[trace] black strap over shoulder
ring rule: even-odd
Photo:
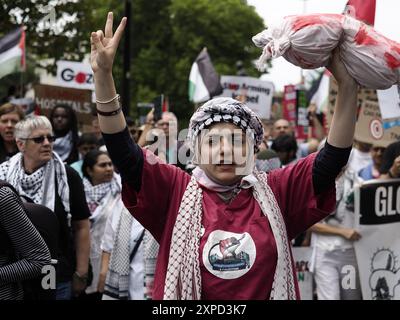
[[[140,245],[142,241],[144,236],[145,230],[143,230],[139,238],[136,242],[134,247],[130,255],[129,262],[130,260],[130,264],[131,263]]]

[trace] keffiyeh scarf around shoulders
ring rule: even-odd
[[[201,276],[199,262],[199,249],[201,234],[202,208],[202,190],[196,178],[203,175],[198,172],[191,179],[184,193],[173,230],[169,254],[168,265],[164,289],[164,300],[201,300]],[[277,247],[277,262],[270,296],[271,300],[296,300],[295,279],[292,264],[289,242],[283,217],[275,197],[268,183],[267,174],[255,171],[251,175],[245,178],[241,184],[248,188],[253,187],[253,195],[270,224]]]
[[[253,158],[252,149],[256,153],[263,138],[263,126],[258,116],[243,103],[230,98],[221,97],[210,100],[196,110],[191,118],[189,126],[188,138],[191,149],[194,153],[193,163],[200,164],[201,155],[200,144],[204,130],[216,123],[232,123],[246,133],[247,145],[250,151],[247,156],[245,176],[240,183],[234,186],[221,186],[212,181],[201,168],[196,168],[182,198],[178,213],[173,230],[169,253],[169,257],[163,298],[167,300],[176,299],[201,299],[201,275],[199,263],[199,249],[201,238],[202,219],[203,211],[202,205],[203,201],[202,186],[214,191],[221,196],[225,193],[237,194],[238,188],[252,188],[253,195],[270,224],[277,248],[277,262],[269,299],[283,299],[287,300],[296,299],[295,275],[293,271],[290,247],[284,220],[276,199],[268,183],[267,175],[254,169],[250,162]]]
[[[69,131],[65,136],[61,137],[57,137],[56,141],[54,142],[53,149],[60,157],[63,161],[66,161],[70,154],[73,147],[72,136],[72,131]]]
[[[20,196],[24,196],[34,201],[34,203],[43,205],[54,211],[55,203],[56,189],[61,199],[63,206],[69,217],[70,215],[69,188],[65,166],[60,157],[53,151],[53,157],[47,163],[31,174],[26,173],[23,166],[23,157],[22,153],[18,153],[8,160],[0,165],[0,179],[7,181],[9,183],[19,192]]]
[[[91,213],[93,214],[97,207],[102,206],[107,198],[105,197],[109,192],[114,197],[121,193],[121,189],[122,189],[119,176],[115,172],[112,179],[110,182],[102,183],[97,185],[93,185],[85,176],[83,179],[83,184],[87,202]]]

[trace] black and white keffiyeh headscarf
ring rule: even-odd
[[[199,182],[210,180],[199,166],[195,170],[182,198],[172,234],[166,278],[164,288],[164,300],[176,299],[188,300],[193,299],[201,299],[201,279],[199,249],[201,237],[203,202],[202,188],[200,187]],[[239,185],[253,190],[253,195],[270,224],[277,248],[277,262],[270,295],[270,299],[296,299],[295,284],[295,276],[293,272],[289,241],[284,220],[277,201],[268,183],[267,175],[254,169],[253,173],[243,177]],[[206,103],[195,112],[190,121],[188,138],[195,153],[200,152],[198,147],[201,131],[214,123],[223,122],[233,123],[245,131],[248,138],[251,133],[255,150],[263,140],[263,127],[258,117],[248,108],[238,101],[228,98],[216,98]],[[227,186],[217,185],[211,182],[207,185],[215,192],[226,190]]]
[[[222,97],[216,98],[209,101],[197,109],[191,118],[189,126],[188,138],[191,148],[195,153],[196,147],[196,141],[199,136],[199,133],[204,129],[215,123],[219,123],[223,122],[227,123],[231,123],[239,127],[253,139],[253,143],[255,147],[255,152],[258,152],[258,146],[262,143],[264,131],[262,123],[256,114],[244,104],[231,98]]]
[[[0,165],[0,179],[4,180],[11,184],[19,193],[21,196],[25,196],[34,201],[34,203],[43,205],[54,211],[55,201],[55,190],[57,190],[65,210],[69,216],[70,215],[69,188],[65,166],[60,157],[53,151],[53,157],[43,166],[31,174],[27,174],[23,167],[23,157],[22,153],[18,153],[8,160]],[[55,185],[57,182],[57,189]]]

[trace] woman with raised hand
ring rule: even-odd
[[[189,124],[189,139],[197,167],[191,176],[177,168],[159,161],[150,151],[141,149],[130,137],[121,108],[112,75],[114,57],[126,23],[125,17],[113,34],[113,15],[109,12],[104,32],[100,30],[91,34],[91,62],[94,74],[99,124],[111,158],[121,174],[123,186],[122,195],[126,207],[141,224],[151,232],[160,245],[154,287],[153,299],[297,299],[299,295],[289,241],[332,212],[335,204],[335,178],[347,162],[353,140],[357,105],[357,84],[344,67],[336,50],[329,68],[338,82],[339,88],[336,108],[326,146],[318,153],[312,154],[293,165],[264,174],[254,169],[254,155],[263,139],[263,129],[260,120],[244,103],[228,98],[218,98],[208,101],[195,112]]]

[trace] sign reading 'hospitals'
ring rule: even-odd
[[[79,124],[90,124],[93,118],[92,113],[92,102],[91,104],[92,94],[90,90],[84,90],[39,84],[34,87],[35,95],[35,101],[44,115],[49,116],[52,109],[58,104],[66,104],[72,107],[72,108],[76,113]]]

